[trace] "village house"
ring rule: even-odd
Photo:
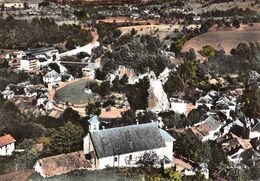
[[[221,134],[220,129],[224,126],[223,123],[216,117],[211,115],[204,120],[198,123],[194,124],[194,126],[190,128],[189,128],[193,134],[199,138],[199,139],[203,141],[214,140],[219,137],[221,136]]]
[[[204,96],[201,97],[197,100],[195,105],[196,107],[205,105],[206,106],[210,109],[212,106],[214,101],[218,95],[217,91],[211,91],[209,92]]]
[[[9,134],[8,135],[2,136],[0,138],[0,156],[8,156],[12,155],[12,154],[15,149],[15,144],[16,140]]]
[[[241,138],[234,134],[230,132],[230,133],[222,137],[218,138],[215,140],[217,144],[228,156],[229,161],[234,162],[232,163],[239,164],[241,161],[241,159],[239,155],[241,155],[241,153],[247,150],[249,150],[253,148],[250,142],[250,139],[245,139]]]
[[[170,162],[166,166],[172,166],[173,148],[173,142],[175,141],[173,137],[169,135],[165,130],[159,129],[156,123],[150,123],[137,125],[133,125],[121,127],[106,129],[99,130],[99,125],[100,123],[96,115],[89,120],[90,124],[89,133],[83,138],[84,146],[84,152],[92,163],[95,169],[103,169],[107,167],[129,167],[136,166],[136,162],[140,156],[146,152],[153,151],[158,155],[160,159],[164,160],[168,160]]]
[[[48,84],[49,83],[52,85],[59,84],[57,83],[61,81],[61,75],[54,70],[52,70],[50,71],[43,76],[43,82]]]
[[[10,99],[14,97],[14,92],[12,90],[6,89],[2,92],[1,93],[3,97],[3,98],[8,99]]]

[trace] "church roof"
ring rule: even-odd
[[[110,157],[108,156],[118,155],[135,152],[155,149],[158,148],[165,147],[165,141],[159,130],[159,129],[156,123],[146,123],[148,124],[133,125],[115,128],[109,129],[100,130],[95,132],[91,132],[91,138],[97,154],[97,157],[99,158]],[[169,140],[169,134],[167,138]]]

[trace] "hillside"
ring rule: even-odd
[[[254,24],[254,26],[250,28],[248,27],[243,27],[239,29],[232,29],[226,30],[222,29],[218,30],[213,28],[208,32],[193,38],[186,43],[182,49],[182,52],[188,51],[189,49],[193,48],[197,54],[198,58],[202,58],[202,56],[197,52],[201,50],[203,46],[208,45],[212,46],[214,49],[218,50],[223,49],[227,55],[228,54],[230,53],[231,49],[237,47],[238,44],[244,41],[260,41],[260,24]]]

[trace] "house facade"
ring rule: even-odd
[[[29,71],[30,70],[34,70],[38,68],[38,60],[36,58],[32,57],[28,58],[25,58],[20,60],[20,68],[21,70],[25,70]]]
[[[7,90],[5,90],[2,92],[1,93],[3,96],[3,98],[8,99],[10,99],[14,97],[14,92],[11,90],[5,89]]]
[[[49,84],[54,85],[61,81],[61,75],[54,70],[51,70],[51,71],[44,75],[43,78],[43,82],[46,83],[51,83]]]
[[[9,134],[8,135],[2,136],[0,138],[0,156],[8,156],[12,155],[12,154],[15,149],[15,144],[16,140]]]
[[[84,152],[91,161],[94,168],[98,170],[103,169],[107,167],[132,167],[136,166],[136,162],[141,155],[147,152],[153,152],[157,154],[160,159],[166,160],[170,160],[170,164],[164,166],[172,166],[173,148],[173,144],[174,138],[169,135],[165,130],[159,129],[156,123],[150,123],[137,125],[133,125],[115,128],[99,130],[99,122],[97,117],[93,117],[90,121],[90,131],[87,136],[85,136],[83,140],[84,144]]]

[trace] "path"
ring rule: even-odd
[[[96,29],[93,30],[95,31],[91,31],[92,41],[92,42],[84,46],[80,47],[77,48],[66,52],[60,54],[60,57],[68,56],[72,56],[77,54],[81,52],[85,52],[89,54],[90,55],[91,55],[92,49],[99,46],[101,44],[97,41],[99,37],[99,36]]]

